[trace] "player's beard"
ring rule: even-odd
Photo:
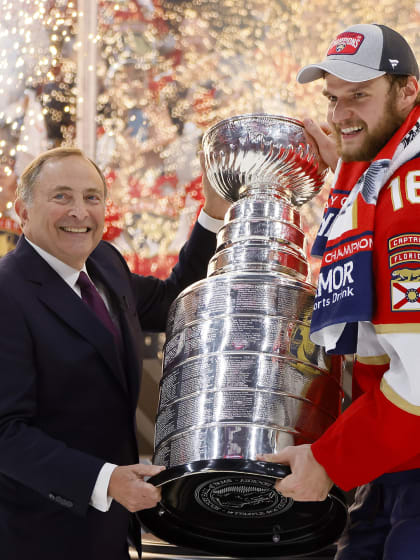
[[[363,121],[353,122],[347,126],[355,126],[362,127],[366,131],[366,135],[362,144],[358,147],[346,149],[342,142],[340,128],[334,125],[334,133],[336,137],[338,154],[344,162],[355,161],[372,161],[393,135],[403,123],[405,119],[402,115],[398,113],[396,105],[396,91],[392,88],[386,100],[382,120],[374,129],[369,130],[367,124]]]

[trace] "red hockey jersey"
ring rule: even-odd
[[[384,473],[420,468],[420,158],[416,158],[401,166],[380,191],[375,215],[373,267],[375,306],[372,322],[359,323],[357,354],[353,374],[353,402],[331,427],[311,446],[315,457],[322,464],[333,481],[342,489],[347,490],[370,481]]]

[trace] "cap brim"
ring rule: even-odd
[[[333,75],[343,80],[356,83],[366,81],[377,78],[384,75],[385,72],[366,67],[342,60],[339,60],[331,58],[321,63],[308,65],[301,69],[297,75],[297,81],[302,84],[307,83],[322,78],[325,72]]]

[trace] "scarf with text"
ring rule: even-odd
[[[357,322],[371,320],[373,308],[373,281],[372,264],[373,232],[377,199],[380,191],[399,167],[420,153],[420,106],[416,106],[410,113],[403,124],[371,162],[346,162],[339,161],[327,207],[312,249],[312,255],[322,256],[322,261],[314,304],[311,326],[311,340],[332,353],[345,354],[355,352],[357,339]]]

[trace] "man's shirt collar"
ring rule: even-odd
[[[76,285],[79,275],[80,271],[70,266],[49,253],[35,244],[26,237],[25,238],[26,240],[34,249],[72,289],[78,292],[79,291]],[[87,273],[86,263],[81,270]]]

